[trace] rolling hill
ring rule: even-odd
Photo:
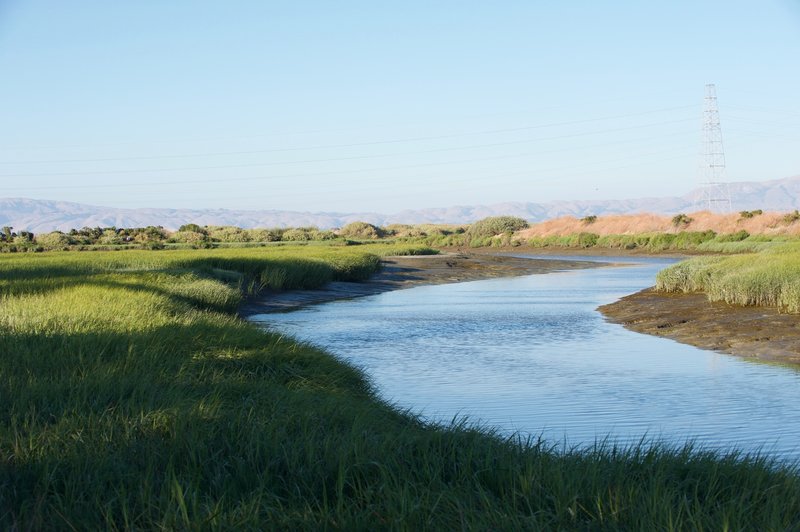
[[[517,216],[536,222],[567,215],[572,216],[643,213],[668,214],[697,211],[700,191],[696,190],[679,197],[648,198],[617,200],[552,201],[543,203],[519,202],[411,210],[406,210],[391,214],[370,213],[298,212],[271,210],[186,209],[149,208],[129,209],[98,206],[62,201],[16,198],[0,199],[0,226],[11,226],[17,230],[27,230],[36,233],[85,227],[140,227],[150,225],[160,225],[173,230],[184,224],[195,223],[202,225],[230,225],[246,228],[315,226],[321,228],[341,227],[352,221],[360,220],[379,225],[394,223],[469,223],[488,216],[503,215]],[[800,175],[772,181],[731,183],[729,187],[733,201],[733,210],[789,211],[800,208]]]

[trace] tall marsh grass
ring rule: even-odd
[[[0,530],[255,529],[484,529],[491,530],[602,529],[646,530],[723,529],[783,530],[800,528],[800,479],[795,468],[758,457],[646,442],[627,448],[602,443],[591,449],[557,449],[542,441],[503,437],[463,422],[446,427],[428,424],[379,400],[363,373],[319,350],[262,330],[232,314],[245,291],[317,285],[329,279],[359,279],[377,266],[376,255],[397,252],[391,247],[373,245],[343,248],[301,247],[188,251],[65,253],[0,257],[0,508]]]
[[[764,250],[758,253],[721,257],[698,257],[674,265],[660,272],[657,276],[656,289],[668,292],[705,292],[711,301],[724,301],[731,304],[765,306],[776,307],[784,311],[794,313],[800,312],[800,243],[785,243]]]

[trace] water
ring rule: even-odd
[[[800,374],[794,369],[749,361],[688,346],[666,339],[635,333],[605,321],[595,308],[653,284],[655,273],[670,261],[638,258],[632,266],[591,269],[445,285],[417,287],[364,298],[329,303],[288,313],[256,316],[267,328],[309,341],[364,369],[384,398],[429,420],[444,421],[465,418],[510,434],[516,431],[569,446],[588,445],[605,438],[624,443],[646,438],[681,443],[691,439],[704,446],[724,449],[733,447],[795,460],[800,457]]]

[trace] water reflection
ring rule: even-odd
[[[462,415],[508,432],[519,431],[572,445],[590,444],[607,436],[620,441],[637,441],[644,436],[681,442],[690,439],[715,447],[737,446],[749,450],[760,448],[783,457],[800,459],[800,375],[795,370],[756,363],[633,332],[605,321],[595,308],[653,284],[655,273],[670,261],[647,259],[627,267],[603,268],[408,289],[354,300],[330,303],[290,313],[255,316],[269,328],[310,341],[365,369],[384,398],[433,420],[449,421]]]

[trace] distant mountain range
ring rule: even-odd
[[[461,206],[402,211],[394,214],[364,213],[297,212],[270,210],[182,209],[148,208],[126,209],[88,205],[70,202],[14,198],[0,199],[0,226],[8,226],[37,233],[85,227],[141,227],[149,225],[160,225],[173,230],[187,223],[203,225],[227,225],[249,228],[316,226],[323,229],[343,226],[353,221],[365,221],[378,225],[397,223],[413,224],[424,223],[469,223],[488,216],[507,215],[518,216],[533,222],[569,215],[579,217],[590,215],[621,214],[648,212],[658,214],[673,214],[698,210],[699,189],[679,197],[651,198],[620,200],[555,201],[543,203],[512,202],[489,205]],[[789,211],[800,208],[800,175],[772,181],[731,183],[729,187],[735,210]]]

